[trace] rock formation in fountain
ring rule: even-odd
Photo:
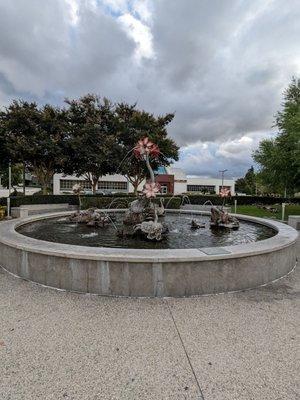
[[[104,227],[108,225],[113,222],[114,218],[115,217],[111,214],[107,214],[102,210],[94,208],[90,208],[90,209],[79,211],[76,212],[69,217],[69,221],[71,222],[82,223],[86,224],[87,226],[96,227]]]
[[[196,221],[197,220],[192,219],[191,224],[191,229],[196,230],[196,229],[205,228],[205,223]]]
[[[231,216],[226,212],[223,210],[216,207],[212,207],[211,210],[211,215],[210,226],[211,228],[234,229],[238,229],[239,227],[239,222],[236,217]]]

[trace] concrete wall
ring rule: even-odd
[[[8,271],[25,279],[55,288],[104,295],[139,296],[188,296],[240,290],[256,287],[272,281],[283,276],[292,270],[296,262],[296,247],[297,231],[286,225],[250,217],[244,217],[245,219],[269,225],[278,230],[278,234],[272,238],[251,244],[212,248],[159,250],[108,248],[96,248],[80,246],[73,246],[36,240],[17,233],[14,229],[19,225],[41,219],[43,217],[32,217],[22,221],[8,221],[0,224],[0,265]],[[48,214],[47,217],[62,216],[66,213]]]
[[[174,193],[175,195],[178,194],[186,193],[187,189],[187,185],[186,181],[175,180],[174,183]]]

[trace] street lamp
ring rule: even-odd
[[[9,165],[8,169],[9,167],[8,174],[9,172],[8,176],[9,180],[8,185],[9,192],[7,200],[7,218],[10,218],[10,203],[11,187],[11,161],[9,161]]]
[[[222,184],[221,188],[223,189],[224,181],[224,175],[226,171],[229,171],[226,169],[222,170],[219,170],[219,173],[221,173],[222,179]]]

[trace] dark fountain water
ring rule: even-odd
[[[171,249],[225,246],[239,244],[249,243],[265,239],[274,236],[276,233],[273,229],[263,225],[244,221],[240,221],[239,230],[232,230],[226,229],[220,230],[210,229],[209,216],[194,215],[191,213],[185,214],[169,213],[159,219],[168,225],[169,232],[162,241],[150,241],[142,240],[132,237],[119,237],[115,227],[122,228],[124,215],[123,213],[116,213],[114,224],[109,224],[101,228],[90,227],[85,224],[71,222],[66,218],[46,219],[24,225],[18,228],[18,232],[30,237],[46,241],[75,245],[98,247],[110,247],[129,248],[152,249]],[[204,224],[205,228],[191,230],[191,220],[195,220]]]

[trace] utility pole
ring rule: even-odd
[[[222,184],[221,189],[223,189],[224,183],[224,176],[226,171],[229,171],[226,169],[222,170],[220,170],[219,173],[221,173],[222,180]]]
[[[25,197],[26,192],[25,181],[25,163],[23,162],[22,176],[23,180],[23,194]]]
[[[10,203],[11,187],[11,161],[9,161],[9,180],[8,184],[9,183],[8,187],[9,191],[9,194],[7,200],[7,218],[10,218]]]

